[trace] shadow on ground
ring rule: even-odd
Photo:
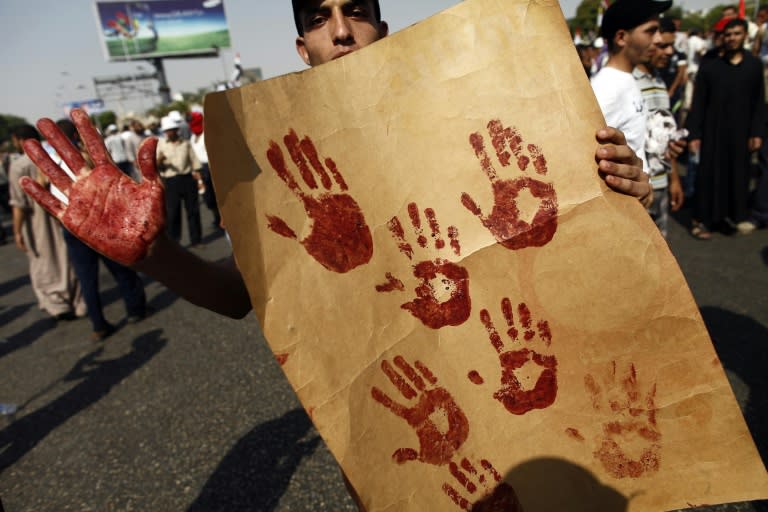
[[[189,508],[187,512],[238,511],[271,512],[276,508],[290,481],[293,474],[303,458],[313,454],[321,439],[312,429],[311,423],[304,410],[296,408],[277,419],[266,422],[256,427],[239,441],[225,457],[207,482],[199,495]]]
[[[166,341],[160,337],[162,331],[158,329],[142,335],[133,341],[133,348],[128,354],[114,359],[104,360],[98,359],[104,350],[103,346],[92,351],[80,359],[67,374],[61,377],[57,382],[64,382],[80,380],[75,386],[51,402],[13,422],[0,432],[0,473],[12,465],[32,449],[49,434],[72,417],[107,395],[111,389],[149,361],[166,345]]]

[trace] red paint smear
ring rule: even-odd
[[[433,329],[438,329],[449,325],[454,326],[460,325],[468,319],[471,311],[471,302],[469,292],[469,280],[468,273],[465,268],[444,260],[438,259],[434,261],[425,261],[417,264],[414,268],[414,276],[422,281],[416,289],[417,298],[410,302],[404,304],[400,307],[409,311],[425,325]],[[454,288],[449,299],[444,302],[439,302],[435,296],[435,291],[429,283],[439,275],[443,275],[445,279],[453,284]]]
[[[288,359],[290,354],[288,353],[278,353],[280,354],[275,354],[275,357],[278,363],[282,366],[286,363]]]
[[[393,458],[399,465],[413,459],[435,465],[444,465],[450,462],[451,458],[467,439],[469,432],[468,420],[448,391],[441,387],[430,389],[421,389],[418,394],[418,402],[412,407],[406,407],[396,402],[375,386],[371,391],[372,397],[408,423],[416,432],[420,445],[418,453],[410,448],[400,448],[393,453]],[[382,369],[406,398],[413,398],[404,394],[405,388],[398,383],[402,380],[385,360],[382,364]],[[448,421],[448,431],[443,433],[429,417],[438,412],[442,413]],[[417,363],[419,370],[426,367]],[[403,364],[404,359],[400,358]]]
[[[268,223],[268,228],[274,232],[284,237],[289,238],[295,239],[298,237],[293,230],[280,218],[275,216],[267,215]]]
[[[415,386],[419,391],[423,391],[425,388],[425,384],[423,380],[409,364],[405,360],[402,356],[395,356],[394,361],[395,365],[398,366],[405,375]]]
[[[566,428],[565,431],[568,436],[579,441],[584,441],[584,438],[578,430],[574,428]]]
[[[484,381],[482,377],[477,371],[473,370],[469,372],[467,376],[469,380],[473,383],[477,385],[480,385],[484,383]]]
[[[348,190],[348,186],[342,176],[339,172],[335,163],[335,161],[330,158],[326,158],[325,163],[328,168],[333,176],[335,181],[337,182],[342,190]]]
[[[441,236],[440,232],[440,228],[434,211],[432,208],[425,208],[425,216],[427,217],[428,223],[430,227],[432,236],[435,241],[435,246],[438,250],[444,248],[445,243]]]
[[[504,247],[514,250],[530,247],[539,247],[544,245],[552,239],[557,229],[557,220],[558,208],[555,190],[551,184],[542,182],[528,177],[522,177],[512,180],[495,181],[493,184],[494,206],[490,215],[483,217],[479,209],[474,202],[466,193],[462,194],[462,204],[478,217],[484,225]],[[531,224],[519,218],[520,213],[516,202],[518,196],[523,189],[528,189],[531,194],[541,202]]]
[[[538,328],[540,338],[544,340],[546,346],[550,346],[552,337],[550,328],[548,323],[546,320],[542,320],[537,323],[537,330]]]
[[[518,312],[521,325],[526,329],[529,329],[531,326],[531,314],[529,309],[526,304],[522,303],[518,305]],[[531,338],[526,337],[526,340],[529,340]]]
[[[465,474],[461,471],[459,469],[457,464],[452,461],[449,465],[449,470],[456,480],[471,493],[474,493],[477,489],[473,483],[469,481]]]
[[[417,394],[415,390],[395,371],[388,361],[384,360],[381,364],[381,369],[390,380],[398,389],[400,391],[401,395],[408,399],[414,398]]]
[[[300,141],[299,146],[301,150],[307,157],[315,172],[320,178],[323,187],[327,190],[331,189],[332,183],[330,177],[322,165],[318,156],[317,151],[312,141],[307,137],[306,137]]]
[[[498,179],[496,173],[492,166],[484,146],[483,137],[478,133],[474,133],[469,136],[470,144],[474,149],[476,155],[480,161],[481,167],[491,181]]]
[[[410,259],[412,259],[413,253],[413,249],[411,245],[405,241],[404,229],[403,228],[398,217],[393,217],[388,223],[388,227],[392,235],[397,241],[399,250]]]
[[[546,160],[539,147],[533,144],[528,144],[528,150],[534,160],[534,167],[537,173],[544,176],[548,172]]]
[[[490,317],[489,311],[483,308],[480,313],[481,322],[485,325],[486,330],[489,334],[489,338],[495,350],[499,353],[503,350],[504,346],[503,342],[500,336],[496,330],[494,325]]]
[[[387,282],[382,284],[376,285],[375,288],[378,292],[390,292],[396,290],[400,291],[404,291],[405,287],[403,282],[396,278],[389,272],[385,274]]]
[[[443,484],[442,488],[446,495],[447,495],[463,510],[470,510],[470,505],[469,501],[458,493],[454,488],[447,484]]]
[[[433,385],[437,383],[437,379],[428,367],[419,361],[417,360],[414,364],[424,377]]]
[[[300,150],[298,137],[295,131],[292,128],[284,138],[284,143],[293,161],[299,169],[301,175],[306,185],[313,189],[317,189],[317,184],[313,175],[309,168],[305,159]]]
[[[646,448],[643,451],[639,458],[633,459],[628,457],[615,440],[606,438],[602,442],[600,448],[593,453],[601,462],[606,470],[613,476],[617,478],[637,478],[647,474],[657,472],[660,466],[660,444],[656,443],[652,443]]]
[[[557,394],[557,359],[553,356],[545,356],[527,349],[523,349],[504,353],[499,355],[502,369],[501,388],[494,394],[494,398],[501,402],[510,413],[518,415],[524,414],[534,409],[543,409],[553,404]],[[525,391],[516,376],[516,370],[531,362],[543,368],[533,388]]]
[[[301,243],[309,254],[328,270],[344,273],[369,262],[373,253],[373,244],[370,231],[360,208],[353,198],[345,194],[339,195],[322,195],[318,199],[306,197],[304,203],[306,212],[313,221],[311,233]]]
[[[448,226],[448,236],[450,240],[450,245],[453,251],[457,255],[461,255],[461,250],[460,243],[458,239],[459,234],[458,229],[454,226]]]

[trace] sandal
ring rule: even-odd
[[[700,240],[710,240],[712,236],[711,232],[707,228],[703,223],[697,221],[693,221],[693,226],[690,231],[692,236]]]

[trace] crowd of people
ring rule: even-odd
[[[38,140],[52,160],[74,181],[75,175],[50,140],[44,140],[35,126],[23,124],[11,128],[11,141],[16,151],[2,155],[0,198],[4,208],[12,217],[13,242],[28,258],[31,283],[40,309],[45,311],[57,321],[66,321],[87,316],[92,324],[92,340],[103,340],[115,332],[115,325],[105,318],[99,290],[99,262],[103,263],[115,280],[125,305],[127,324],[143,320],[147,313],[143,281],[135,270],[100,254],[58,223],[56,219],[24,192],[19,184],[20,178],[27,176],[50,191],[53,197],[65,204],[69,203],[66,190],[59,190],[23,151],[24,141]],[[137,159],[139,145],[149,136],[159,137],[156,160],[164,184],[168,236],[178,242],[181,238],[182,204],[186,212],[190,246],[201,245],[201,226],[199,204],[201,199],[213,213],[215,227],[219,229],[220,219],[209,171],[204,141],[202,108],[196,105],[186,117],[177,111],[172,111],[158,123],[151,124],[146,128],[138,119],[127,119],[120,131],[115,123],[103,128],[103,144],[106,151],[117,169],[137,182],[141,180]],[[54,123],[63,136],[83,157],[89,164],[94,165],[73,122],[65,118]],[[7,235],[3,229],[3,243]]]
[[[679,210],[686,201],[692,206],[690,233],[699,240],[710,240],[713,232],[748,234],[768,224],[768,146],[765,135],[768,120],[765,65],[768,61],[768,6],[759,7],[754,22],[741,15],[737,6],[724,7],[718,22],[705,35],[696,30],[680,31],[681,19],[663,16],[673,2],[645,0],[637,3],[615,2],[603,15],[599,36],[589,45],[579,38],[577,50],[608,124],[625,131],[629,145],[642,157],[654,190],[654,200],[647,209],[665,237],[668,232],[669,212]]]

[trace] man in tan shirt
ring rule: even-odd
[[[181,237],[181,215],[182,201],[186,211],[190,246],[195,246],[201,243],[201,224],[199,208],[198,183],[200,176],[199,172],[202,167],[189,141],[182,139],[179,134],[179,123],[168,117],[164,117],[161,121],[161,129],[165,137],[159,140],[157,148],[157,167],[165,187],[167,230],[169,237],[178,242]]]

